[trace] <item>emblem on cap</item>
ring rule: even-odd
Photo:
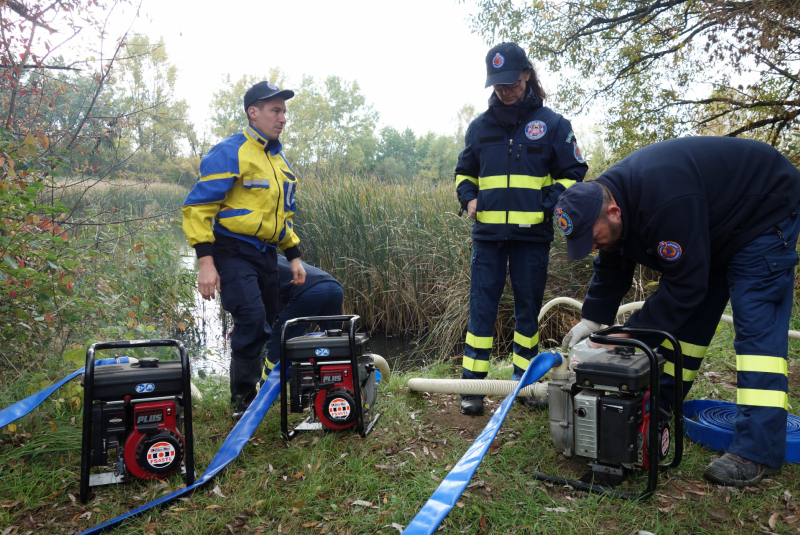
[[[676,261],[681,257],[682,253],[681,247],[678,243],[670,241],[663,241],[659,243],[657,250],[658,255],[667,261],[672,262]]]
[[[276,86],[272,83],[268,81],[267,84],[269,88],[274,90],[278,90],[277,86]]]
[[[499,68],[503,66],[505,62],[505,59],[503,55],[502,55],[498,52],[493,59],[492,63],[494,67],[495,68]]]
[[[546,124],[542,121],[536,120],[527,124],[525,130],[525,135],[531,140],[537,140],[541,138],[545,135],[547,129]]]
[[[570,234],[573,229],[573,223],[571,219],[567,214],[563,213],[563,210],[559,208],[556,211],[556,224],[561,231],[565,236]]]

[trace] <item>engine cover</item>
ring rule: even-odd
[[[135,406],[133,412],[133,428],[125,443],[124,454],[125,465],[132,475],[141,479],[163,479],[180,468],[184,453],[184,443],[177,427],[176,405],[174,401],[140,403]]]

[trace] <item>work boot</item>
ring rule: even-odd
[[[254,359],[243,359],[238,357],[232,356],[231,361],[230,376],[231,400],[234,408],[232,415],[234,419],[240,419],[255,397],[257,392],[256,386],[261,377],[263,366],[263,360],[258,358]]]
[[[720,485],[739,487],[754,485],[761,481],[765,476],[780,473],[780,468],[772,468],[736,455],[727,453],[711,462],[706,468],[703,475],[707,480]]]
[[[483,402],[483,398],[479,396],[466,396],[461,398],[460,413],[470,416],[482,416],[484,413]]]
[[[516,401],[524,406],[530,410],[540,410],[548,408],[548,403],[547,399],[542,398],[530,397],[517,397]]]
[[[545,409],[549,406],[547,400],[543,398],[527,397],[517,397],[516,401],[530,410],[538,410]],[[519,370],[516,366],[509,380],[516,381],[520,381],[524,372],[523,370]]]

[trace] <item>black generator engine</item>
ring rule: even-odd
[[[591,470],[581,481],[589,484],[593,483],[612,488],[621,483],[629,470],[641,469],[649,472],[648,497],[656,487],[658,464],[669,456],[672,437],[670,427],[672,415],[658,406],[658,385],[666,360],[642,342],[633,338],[609,337],[616,332],[631,335],[660,335],[679,348],[677,340],[662,331],[615,326],[591,335],[591,341],[616,346],[612,349],[604,350],[572,360],[569,373],[562,377],[552,372],[547,392],[550,434],[554,446],[567,457],[586,457]],[[682,382],[678,380],[675,391],[676,447],[672,463],[661,467],[676,467],[682,456]],[[573,482],[536,473],[536,478],[565,483],[586,490],[596,490]],[[680,352],[676,350],[675,375],[681,378],[682,366]]]
[[[141,479],[162,479],[183,468],[187,485],[194,482],[193,435],[191,420],[191,397],[188,355],[183,344],[176,340],[136,340],[95,343],[87,351],[86,367],[82,382],[84,389],[84,408],[80,497],[83,502],[88,501],[90,487],[124,482],[131,476]],[[131,362],[95,366],[94,352],[105,349],[125,349],[174,345],[180,350],[181,361],[161,361],[157,358],[147,357]],[[106,467],[108,471],[91,474],[91,467]]]
[[[368,337],[362,333],[355,333],[355,325],[359,316],[341,316],[298,318],[285,324],[281,342],[281,370],[288,369],[289,383],[288,405],[292,413],[301,413],[310,408],[310,416],[292,431],[288,432],[286,384],[282,383],[281,401],[282,433],[286,441],[294,438],[300,431],[321,430],[343,430],[351,428],[363,436],[368,435],[381,415],[373,411],[381,374],[375,366],[372,354],[365,348]],[[349,334],[337,329],[284,340],[285,328],[296,323],[329,323],[338,321],[349,321]]]

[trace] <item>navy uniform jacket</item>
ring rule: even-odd
[[[465,138],[465,147],[460,154],[456,170],[456,181],[458,200],[464,208],[469,201],[477,198],[477,212],[471,235],[475,240],[520,240],[550,243],[553,239],[552,214],[559,195],[570,185],[582,180],[588,168],[581,154],[569,121],[542,105],[542,101],[529,86],[524,99],[515,105],[505,106],[493,92],[489,102],[489,109],[470,123]]]
[[[594,273],[582,311],[582,317],[604,324],[612,324],[621,299],[630,290],[636,262],[661,272],[658,291],[646,300],[644,307],[628,320],[627,325],[676,332],[684,323],[689,314],[705,297],[709,274],[726,266],[735,253],[759,235],[791,214],[800,203],[800,172],[779,152],[765,143],[745,139],[721,137],[690,137],[659,142],[636,151],[602,174],[597,180],[608,186],[622,212],[623,232],[621,249],[616,252],[600,252],[594,261]],[[780,265],[775,269],[786,269],[792,266]]]

